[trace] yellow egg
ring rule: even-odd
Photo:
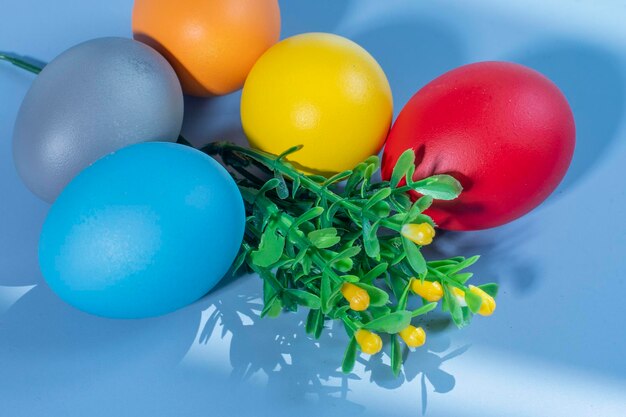
[[[287,38],[267,50],[252,68],[244,86],[241,103],[242,125],[251,145],[256,148],[276,154],[296,145],[304,145],[303,149],[287,158],[304,172],[327,175],[350,169],[371,155],[377,154],[383,145],[391,123],[393,110],[391,89],[383,70],[369,53],[351,40],[336,35],[323,33],[308,33]]]
[[[257,59],[271,46],[278,41],[280,33],[280,13],[277,0],[135,0],[132,21],[134,38],[148,44],[165,56],[176,71],[185,93],[198,96],[208,96],[225,94],[241,88],[248,73]]]

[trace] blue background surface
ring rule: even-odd
[[[338,369],[346,340],[343,330],[327,332],[318,343],[304,335],[301,314],[285,315],[275,320],[259,319],[261,281],[252,275],[226,281],[202,300],[173,314],[153,319],[129,321],[106,320],[76,311],[55,297],[43,282],[36,262],[37,237],[49,206],[30,194],[17,178],[9,147],[18,107],[34,76],[3,63],[0,67],[0,415],[11,416],[277,416],[422,416],[626,416],[625,256],[626,244],[626,111],[626,3],[622,0],[515,0],[434,1],[400,0],[282,0],[283,37],[306,31],[328,31],[351,37],[371,52],[387,73],[394,93],[396,114],[415,91],[439,74],[459,65],[480,60],[509,60],[528,65],[548,75],[564,91],[575,113],[579,140],[571,169],[558,191],[536,210],[514,223],[490,231],[445,235],[438,239],[433,256],[482,253],[482,259],[473,269],[479,281],[499,281],[501,288],[496,314],[460,331],[432,322],[426,347],[410,354],[400,379],[388,372],[388,357],[359,358],[354,375],[343,376]],[[46,61],[78,42],[101,36],[130,36],[131,1],[3,0],[0,48]],[[184,132],[196,145],[216,139],[243,140],[238,114],[239,93],[211,100],[187,98]]]

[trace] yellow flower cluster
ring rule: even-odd
[[[423,246],[432,243],[436,231],[430,223],[421,223],[419,224],[407,224],[401,227],[401,235],[418,245]],[[443,298],[444,290],[441,284],[436,281],[413,279],[410,285],[413,292],[429,302],[437,302]],[[370,301],[369,294],[363,289],[352,283],[344,283],[341,289],[341,293],[350,304],[351,309],[357,311],[364,311],[369,307]],[[355,332],[356,340],[362,352],[372,355],[378,353],[382,348],[382,339],[377,333],[364,329],[360,329]],[[425,344],[426,338],[426,333],[422,327],[417,327],[409,325],[398,334],[409,348],[416,348]],[[478,287],[470,285],[468,291],[480,297],[482,302],[476,314],[488,316],[495,312],[496,304],[494,298]],[[465,291],[457,287],[452,287],[452,293],[461,305],[467,305],[465,298]]]

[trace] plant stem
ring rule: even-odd
[[[9,56],[3,53],[0,53],[0,60],[8,62],[18,67],[28,71],[35,74],[39,74],[43,68],[29,63],[21,59],[15,57]]]

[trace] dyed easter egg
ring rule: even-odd
[[[241,117],[244,130],[252,146],[277,155],[293,146],[304,145],[301,150],[289,156],[289,160],[304,172],[328,175],[353,168],[357,164],[380,151],[390,127],[393,111],[392,95],[388,81],[382,69],[373,57],[363,48],[347,38],[328,33],[307,33],[288,38],[273,46],[257,61],[245,83],[241,101]]]
[[[135,0],[132,21],[132,27],[135,39],[142,41],[153,47],[165,56],[175,69],[181,81],[185,93],[197,96],[223,95],[241,88],[248,73],[257,59],[279,39],[281,24],[279,5],[277,0]]]
[[[464,189],[459,198],[452,201],[436,201],[427,212],[442,228],[454,230],[478,230],[503,225],[529,212],[549,196],[565,175],[573,155],[575,144],[575,125],[572,112],[565,97],[554,83],[538,72],[518,64],[503,62],[481,62],[460,67],[446,73],[432,81],[415,94],[399,114],[386,142],[382,163],[382,179],[389,179],[396,161],[405,150],[411,148],[417,155],[414,179],[422,178],[435,174],[451,174],[460,181]]]
[[[171,143],[152,142],[132,145],[117,151],[97,161],[74,178],[53,204],[42,229],[39,245],[39,264],[46,282],[59,297],[80,310],[97,315],[115,318],[140,318],[164,314],[185,306],[206,294],[226,273],[238,252],[244,234],[245,212],[242,198],[235,183],[225,169],[209,156],[193,148]]]
[[[46,201],[52,202],[75,175],[102,156],[128,145],[148,141],[175,141],[180,133],[183,116],[183,99],[181,87],[172,68],[164,58],[151,48],[137,41],[121,38],[99,38],[82,43],[64,52],[48,64],[36,78],[25,97],[18,114],[13,135],[13,156],[18,173],[30,190]]]

